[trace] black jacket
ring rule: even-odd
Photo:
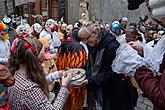
[[[102,58],[100,65],[99,65],[96,64],[97,60],[98,60],[96,56],[95,64],[93,70],[98,69],[96,73],[92,73],[91,77],[88,78],[88,90],[91,91],[95,92],[100,87],[102,88],[103,100],[103,110],[131,110],[134,105],[133,103],[132,105],[132,87],[129,78],[127,80],[123,80],[124,76],[125,75],[119,75],[113,72],[111,67],[112,63],[116,56],[116,51],[118,48],[120,44],[117,42],[116,37],[107,31],[103,29],[102,29],[100,33],[100,35],[101,39],[99,44],[96,49],[96,55],[100,50],[104,49],[103,55]],[[137,95],[137,93],[135,89],[135,94]],[[137,96],[136,97],[135,99],[137,99]]]

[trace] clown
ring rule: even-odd
[[[5,15],[3,19],[2,18],[3,23],[9,26],[10,28],[11,24],[12,26],[13,20],[12,16],[7,15],[9,16]]]
[[[43,30],[40,34],[39,38],[47,38],[50,44],[50,52],[53,53],[57,53],[57,48],[60,46],[61,42],[57,32],[55,30],[54,32],[54,27],[56,24],[56,22],[52,19],[48,19],[46,22],[45,26],[45,30]]]
[[[39,23],[34,23],[31,28],[32,28],[32,33],[33,37],[39,38],[39,34],[40,34],[43,28]]]
[[[70,37],[72,33],[73,27],[73,26],[74,25],[70,24],[66,27],[67,37]]]
[[[81,19],[78,21],[82,24],[83,24],[87,22],[88,20],[87,19],[87,15],[84,13],[81,14]]]
[[[9,35],[7,33],[7,26],[2,22],[0,22],[0,47],[1,45],[0,52],[0,67],[1,71],[0,69],[1,77],[0,75],[1,79],[0,77],[1,81],[0,82],[1,82],[0,87],[0,110],[9,110],[6,108],[9,108],[8,99],[9,98],[7,93],[7,89],[6,87],[12,86],[14,83],[14,79],[9,71],[8,69],[7,71],[6,65],[7,67],[8,65],[8,60],[10,56],[10,48]],[[5,67],[6,69],[4,69]]]
[[[14,18],[12,15],[5,15],[3,19],[2,20],[3,23],[7,26],[6,31],[7,35],[8,33],[10,37],[9,38],[10,43],[12,43],[16,37],[15,35],[15,31],[14,27],[15,23]]]
[[[61,34],[62,32],[65,36],[66,32],[67,34],[66,29],[68,25],[65,23],[64,22],[61,26],[60,30]]]
[[[78,42],[70,41],[68,38],[68,40],[63,42],[60,47],[58,53],[58,57],[56,63],[58,71],[59,70],[67,70],[69,68],[84,68],[86,66],[87,62],[87,55],[82,45]],[[64,106],[64,110],[82,110],[83,108],[83,107],[85,96],[86,91],[85,86],[83,86],[76,88],[72,88],[70,91],[70,95],[69,95],[67,100]]]
[[[6,34],[6,29],[7,29],[5,24],[1,22],[0,23],[0,44],[1,48],[0,49],[0,64],[7,65],[8,63],[8,59],[10,55],[10,46],[9,37],[7,33]]]
[[[15,50],[16,47],[18,42],[24,38],[32,37],[31,33],[32,31],[30,25],[26,23],[22,23],[17,27],[16,31],[17,35],[17,37],[13,42],[11,48],[11,53],[14,49]],[[22,21],[22,20],[21,19],[21,21]]]
[[[63,40],[67,39],[67,32],[66,31],[67,25],[68,24],[65,23],[61,24],[61,25],[59,29],[58,34],[60,38],[61,41],[65,41]]]

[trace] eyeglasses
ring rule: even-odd
[[[92,32],[88,37],[84,38],[81,38],[83,39],[81,40],[86,42],[91,38],[92,34],[98,34],[94,31],[92,31]]]
[[[86,38],[82,38],[82,41],[86,41],[85,42],[89,40],[91,36],[91,34]]]

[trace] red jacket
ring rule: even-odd
[[[147,67],[142,67],[137,70],[135,74],[135,78],[138,84],[143,91],[145,95],[149,98],[154,105],[154,110],[165,110],[165,54],[164,57],[163,62],[160,67],[160,72],[163,74],[159,77],[156,77],[154,76],[152,71],[151,70],[146,68]]]

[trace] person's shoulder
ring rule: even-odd
[[[58,32],[54,31],[53,34],[58,34]]]
[[[55,30],[52,34],[53,36],[58,37],[59,37],[59,35]]]
[[[9,40],[5,40],[6,43],[9,44],[10,44],[10,41]]]
[[[44,30],[40,33],[39,37],[42,38],[43,38],[49,34]]]
[[[29,79],[27,75],[25,74],[27,73],[20,73],[16,71],[14,76],[17,81],[17,82],[20,87],[21,85],[23,89],[26,90],[30,88],[33,88],[34,86],[38,86],[36,83]]]

